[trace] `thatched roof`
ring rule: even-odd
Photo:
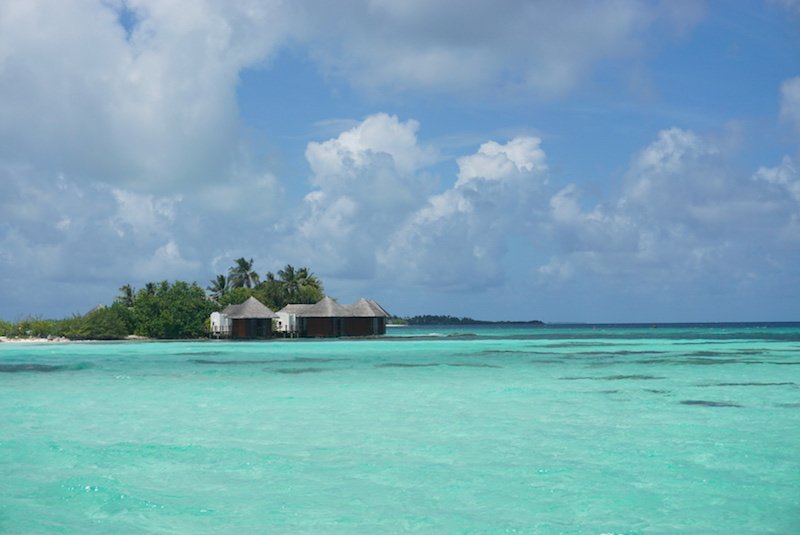
[[[241,304],[228,306],[221,312],[231,319],[271,319],[277,317],[275,313],[252,296]]]
[[[352,317],[389,317],[390,315],[375,301],[362,298],[352,305],[347,305],[346,307],[349,313],[348,315]]]
[[[306,317],[344,317],[349,316],[349,312],[346,307],[340,305],[327,296],[315,304],[309,306],[296,315]]]
[[[311,304],[288,304],[282,308],[276,313],[282,314],[297,315],[301,316],[303,312],[308,308],[314,305]]]

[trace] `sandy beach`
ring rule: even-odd
[[[25,344],[55,343],[60,343],[69,342],[70,340],[66,338],[62,337],[40,338],[41,337],[21,338],[11,338],[4,336],[0,336],[0,343]]]

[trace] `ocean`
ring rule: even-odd
[[[0,344],[0,532],[13,534],[394,533],[704,533],[800,533],[800,324],[739,325],[403,327],[377,339],[26,344]]]

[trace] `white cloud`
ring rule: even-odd
[[[0,5],[0,137],[0,158],[9,161],[36,161],[52,170],[95,181],[148,190],[174,191],[218,175],[237,154],[238,121],[235,90],[240,69],[263,60],[286,34],[274,2],[195,2],[132,0],[125,4],[139,19],[128,36],[118,20],[118,14],[109,3],[66,0],[55,3],[33,0],[29,2],[7,2]]]
[[[787,159],[777,168],[761,168],[752,179],[732,165],[729,156],[714,144],[692,132],[673,128],[659,133],[658,138],[638,154],[627,173],[625,188],[618,199],[587,210],[581,206],[579,189],[572,185],[561,190],[550,201],[550,219],[546,227],[562,253],[540,268],[538,273],[546,280],[558,280],[585,275],[601,276],[630,288],[677,286],[699,281],[711,286],[749,283],[777,270],[777,263],[768,260],[762,251],[780,251],[785,240],[796,226],[798,202],[786,194],[794,195],[798,185],[792,161]]]
[[[418,145],[416,137],[418,122],[411,120],[402,123],[395,115],[375,114],[337,137],[321,143],[313,142],[308,144],[306,155],[312,170],[311,183],[317,188],[305,197],[302,213],[291,239],[293,249],[302,248],[304,258],[310,258],[318,269],[346,276],[357,276],[372,273],[375,262],[374,251],[385,241],[387,233],[422,203],[431,186],[429,178],[419,171],[420,167],[432,161],[435,153]]]
[[[139,194],[119,189],[113,189],[112,194],[117,204],[117,211],[110,222],[120,237],[124,237],[129,231],[136,236],[142,236],[163,235],[175,220],[177,204],[181,202],[181,196],[161,197]]]
[[[435,287],[480,288],[498,284],[503,278],[503,261],[509,235],[527,232],[529,223],[537,217],[541,201],[539,193],[547,180],[547,165],[537,137],[514,138],[504,145],[494,142],[484,143],[476,154],[460,158],[458,180],[452,188],[440,194],[432,196],[399,227],[392,233],[387,246],[379,255],[382,269],[401,280]]]
[[[195,261],[190,261],[182,257],[178,246],[172,239],[155,250],[152,255],[146,258],[138,260],[133,267],[133,273],[136,278],[140,280],[166,280],[179,277],[189,272],[199,269],[200,263]]]
[[[695,23],[703,14],[695,5],[688,9],[664,9],[652,3],[635,0],[613,0],[570,2],[510,0],[492,3],[472,3],[467,6],[455,0],[414,0],[405,2],[354,0],[307,7],[306,18],[311,21],[305,37],[312,54],[328,73],[344,77],[358,87],[391,92],[422,90],[462,93],[500,87],[552,95],[570,91],[600,61],[634,57],[643,47],[644,40],[655,24],[662,20],[683,30]]]

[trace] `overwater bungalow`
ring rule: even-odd
[[[228,306],[220,312],[211,313],[211,335],[215,337],[229,337],[233,339],[260,339],[272,337],[273,330],[272,325],[272,320],[278,318],[275,313],[252,296],[240,304]]]
[[[316,303],[305,305],[291,304],[278,311],[278,330],[286,336],[313,337],[369,336],[385,334],[386,330],[386,320],[390,315],[378,304],[373,300],[362,299],[351,305],[340,305],[328,296]]]
[[[362,298],[352,305],[342,305],[327,296],[315,304],[290,304],[275,313],[255,298],[251,297],[241,305],[230,305],[220,312],[212,313],[210,319],[212,337],[249,338],[268,338],[273,336],[273,332],[285,337],[301,337],[324,338],[372,336],[386,334],[386,320],[390,315],[375,301]]]

